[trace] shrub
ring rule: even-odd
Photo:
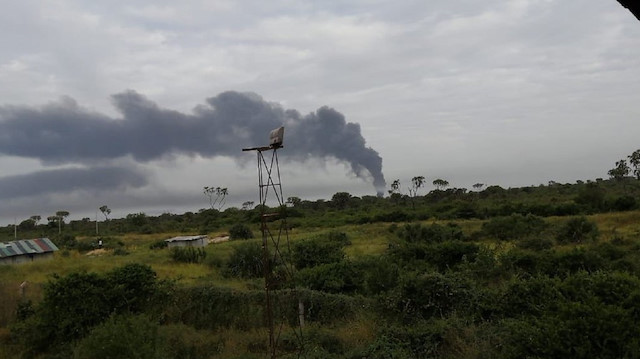
[[[373,217],[373,222],[405,222],[409,221],[413,219],[413,217],[407,213],[399,210],[389,212],[385,213],[377,214]]]
[[[501,297],[497,303],[504,317],[518,317],[524,315],[541,315],[552,309],[557,308],[558,302],[562,299],[562,294],[560,290],[560,281],[555,278],[551,278],[543,275],[541,276],[534,276],[528,279],[518,278],[513,280],[507,284],[501,295]]]
[[[426,252],[426,260],[435,265],[438,270],[443,271],[455,267],[464,261],[473,262],[480,248],[479,246],[473,243],[469,243],[457,241],[447,241],[437,244],[431,245]]]
[[[98,248],[97,240],[87,238],[89,239],[85,239],[78,241],[77,240],[76,246],[75,248],[80,252],[86,252],[94,250]]]
[[[637,206],[637,202],[635,198],[635,197],[630,196],[626,195],[628,196],[623,196],[616,198],[613,202],[611,206],[614,210],[619,211],[627,211],[635,209]]]
[[[515,244],[518,248],[527,249],[536,251],[540,251],[547,250],[552,248],[554,244],[553,240],[545,238],[535,237],[529,237],[531,238],[526,238],[519,241]]]
[[[56,244],[57,247],[61,249],[74,249],[77,245],[77,241],[73,235],[65,234],[64,234],[53,240],[54,244]]]
[[[558,253],[555,256],[553,260],[553,265],[550,274],[561,275],[565,275],[569,273],[574,273],[580,271],[594,272],[601,269],[605,269],[608,263],[595,251],[589,251],[582,248],[573,248],[572,250]]]
[[[378,334],[376,339],[369,347],[366,353],[363,357],[375,359],[398,358],[398,359],[421,358],[438,358],[445,340],[447,329],[445,321],[440,320],[438,321],[431,321],[408,327],[400,326],[384,327]]]
[[[292,249],[293,263],[298,269],[302,269],[316,266],[318,265],[338,262],[344,259],[344,253],[342,249],[343,245],[341,243],[319,238],[306,240],[295,242]]]
[[[458,309],[462,311],[469,310],[474,292],[473,286],[470,280],[456,273],[442,274],[435,272],[418,275],[408,275],[401,279],[401,284],[387,295],[380,298],[383,308],[394,317],[412,322],[421,319],[428,319],[434,317],[443,318]]]
[[[189,359],[210,358],[221,352],[224,345],[223,341],[207,332],[197,330],[192,327],[182,324],[171,324],[158,327],[158,351],[162,354],[161,358],[172,359]]]
[[[485,234],[496,238],[500,240],[518,240],[535,235],[540,235],[547,225],[543,218],[529,214],[525,216],[518,214],[513,214],[506,217],[500,217],[494,218],[483,224],[482,229]]]
[[[177,247],[171,248],[171,257],[174,261],[178,262],[189,263],[199,263],[203,261],[206,257],[206,252],[203,248],[197,247],[192,247],[189,246],[185,247]]]
[[[149,246],[150,249],[160,249],[167,248],[168,244],[165,240],[160,240],[156,241]]]
[[[121,256],[125,256],[131,254],[128,251],[122,248],[117,248],[113,251],[113,255]]]
[[[363,280],[362,273],[350,262],[344,261],[334,263],[324,264],[313,267],[300,270],[297,277],[302,285],[310,289],[331,293],[353,293],[362,289]]]
[[[125,359],[131,358],[150,359],[157,358],[156,348],[157,338],[157,324],[144,315],[138,316],[118,316],[112,317],[102,324],[93,329],[77,346],[74,355],[75,358],[81,359],[85,358],[90,359],[116,359],[120,358]]]
[[[451,223],[444,226],[439,225],[434,223],[430,226],[423,226],[420,224],[407,224],[398,231],[397,232],[399,238],[410,243],[437,243],[449,240],[459,240],[463,239],[463,233],[461,228],[456,224]]]
[[[572,243],[595,242],[598,238],[599,232],[596,224],[582,215],[581,217],[572,218],[559,228],[557,238],[558,243],[566,244],[567,243]]]
[[[503,273],[512,273],[521,275],[525,274],[531,276],[548,273],[553,271],[555,257],[553,252],[537,252],[515,248],[505,253],[500,256],[500,262]]]
[[[230,240],[245,239],[255,238],[254,237],[253,233],[249,227],[245,224],[238,223],[233,226],[229,229],[229,234]]]
[[[377,294],[389,291],[397,285],[397,281],[400,269],[396,263],[387,256],[373,256],[363,258],[356,262],[354,264],[362,274],[363,278],[364,290],[367,294]]]
[[[56,277],[44,286],[44,298],[37,307],[35,313],[16,325],[16,337],[20,339],[29,353],[34,356],[40,353],[56,353],[61,357],[68,357],[69,344],[81,339],[95,327],[105,321],[111,315],[126,314],[130,313],[135,314],[148,310],[160,291],[155,279],[155,274],[148,266],[139,264],[129,264],[102,275],[94,273],[77,272],[61,277]]]
[[[231,276],[245,278],[254,278],[263,276],[263,251],[261,245],[256,242],[246,242],[234,247],[233,251],[227,263],[225,274]]]

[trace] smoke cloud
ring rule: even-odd
[[[206,103],[198,106],[189,114],[162,108],[145,97],[133,91],[127,91],[112,96],[112,103],[123,117],[114,118],[85,109],[69,98],[37,108],[22,106],[0,106],[0,154],[40,159],[44,164],[81,164],[91,167],[96,161],[116,159],[129,156],[139,163],[177,154],[198,155],[205,157],[226,156],[238,158],[242,153],[240,148],[267,145],[269,131],[282,125],[286,126],[285,143],[286,149],[281,156],[303,161],[310,158],[335,158],[348,164],[355,175],[372,182],[378,193],[384,191],[386,184],[382,171],[382,159],[376,151],[366,145],[359,124],[346,122],[345,117],[334,109],[323,107],[304,116],[293,110],[285,110],[280,105],[264,101],[259,95],[249,93],[225,92],[207,99]],[[122,176],[119,181],[125,183],[133,178],[142,179],[135,177]],[[13,183],[14,179],[4,177],[3,181]]]
[[[46,170],[27,174],[10,176],[0,177],[0,200],[54,193],[65,193],[80,190],[114,190],[126,187],[141,187],[147,184],[147,180],[143,174],[133,169],[122,167],[97,167],[93,168],[77,168]]]

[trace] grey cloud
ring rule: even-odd
[[[242,155],[241,148],[266,144],[269,131],[284,124],[286,128],[284,156],[302,160],[312,157],[333,157],[349,164],[353,172],[359,177],[372,180],[377,191],[384,191],[385,181],[382,172],[382,160],[376,151],[367,146],[358,124],[347,123],[343,115],[333,109],[325,107],[304,116],[293,110],[285,110],[279,105],[267,102],[257,95],[234,92],[225,92],[208,99],[205,104],[195,108],[192,115],[162,108],[133,90],[111,96],[114,105],[123,117],[116,119],[84,109],[70,98],[38,108],[19,106],[0,107],[0,154],[34,158],[46,163],[79,163],[86,164],[128,156],[140,162],[147,162],[176,154],[197,155],[206,157],[227,156],[237,158]]]
[[[26,174],[0,177],[0,199],[10,199],[56,193],[67,193],[79,190],[106,191],[129,187],[142,187],[148,183],[144,174],[134,169],[122,167],[96,167],[94,168],[78,168],[46,170]]]

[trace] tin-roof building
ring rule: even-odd
[[[208,239],[206,235],[199,235],[195,236],[179,236],[171,238],[166,240],[168,247],[184,247],[188,246],[195,247],[205,247],[208,243]]]
[[[57,246],[48,238],[37,238],[39,239],[19,240],[4,243],[0,243],[0,264],[14,264],[35,261],[33,260],[49,259],[53,257],[53,252],[58,250]]]

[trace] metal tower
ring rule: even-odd
[[[284,325],[286,321],[284,317],[287,308],[279,308],[278,312],[283,318],[274,318],[274,304],[272,296],[274,288],[283,282],[291,282],[293,289],[293,293],[297,299],[293,274],[293,267],[287,263],[281,251],[281,242],[283,238],[289,251],[289,244],[288,228],[286,218],[286,206],[283,194],[278,156],[278,150],[283,148],[284,126],[270,132],[270,146],[244,148],[243,151],[253,151],[257,152],[258,170],[259,204],[260,209],[263,259],[262,257],[265,288],[265,318],[269,333],[269,358],[276,358],[277,344]],[[294,328],[300,345],[300,352],[302,352],[302,328],[304,321],[304,306],[298,298],[299,328]],[[276,265],[284,269],[284,273],[280,273],[276,279],[273,270]],[[273,205],[268,213],[268,202]],[[286,301],[279,301],[281,305]]]

